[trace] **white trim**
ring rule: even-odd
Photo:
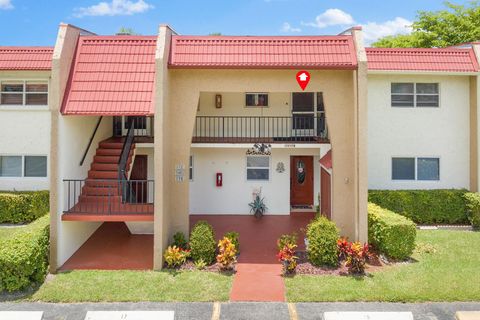
[[[271,146],[272,149],[320,149],[321,146],[330,145],[328,141],[327,143],[317,143],[313,144],[293,143],[288,144],[282,143],[272,143]],[[191,146],[193,148],[235,148],[248,149],[252,147],[253,143],[247,144],[223,143],[192,143]]]
[[[406,70],[408,71],[390,70],[369,70],[368,69],[367,74],[374,74],[395,75],[436,75],[457,76],[476,76],[480,75],[480,72],[457,72],[435,71],[412,71]]]

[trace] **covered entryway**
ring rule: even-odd
[[[292,208],[311,209],[313,206],[313,184],[314,180],[313,161],[313,156],[292,156],[290,163],[290,200]]]
[[[60,271],[75,270],[151,270],[153,267],[153,234],[132,234],[127,225],[123,222],[104,222],[88,239],[59,269]]]

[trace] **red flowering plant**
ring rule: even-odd
[[[294,273],[297,266],[297,262],[298,258],[295,254],[295,249],[297,246],[296,244],[288,243],[284,245],[284,246],[279,252],[277,255],[278,260],[282,263],[283,268],[282,269],[284,275]]]
[[[371,254],[370,255],[369,245],[365,243],[363,245],[359,242],[352,242],[348,243],[348,247],[346,251],[346,262],[345,264],[348,269],[349,273],[354,274],[365,274],[365,265]]]
[[[347,258],[347,252],[349,248],[350,244],[348,241],[348,238],[344,237],[342,237],[337,240],[337,245],[339,256],[339,260],[343,261],[344,260]]]

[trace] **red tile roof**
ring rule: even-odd
[[[367,48],[368,70],[375,70],[402,71],[428,71],[451,72],[475,72],[479,71],[479,66],[474,53],[473,49],[437,48]]]
[[[0,47],[0,70],[51,70],[51,64],[53,51],[53,47]]]
[[[279,69],[284,68],[335,69],[354,69],[357,65],[356,53],[352,36],[309,36],[287,37],[273,36],[269,37],[253,36],[181,36],[177,35],[172,37],[172,44],[169,64],[171,68],[254,68],[258,69],[271,68]]]
[[[321,165],[327,169],[331,169],[332,167],[332,155],[331,148],[319,161]]]
[[[154,113],[153,101],[154,95],[156,36],[80,36],[77,46],[76,53],[62,109],[62,114],[101,115],[150,115]]]

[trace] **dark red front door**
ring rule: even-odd
[[[320,213],[325,216],[329,219],[331,219],[331,178],[330,173],[329,173],[323,168],[321,168],[321,208]]]
[[[291,205],[302,205],[309,206],[313,205],[313,182],[314,178],[313,165],[313,156],[291,156],[291,169],[290,173],[291,187],[291,193],[290,197]]]
[[[147,163],[148,155],[136,155],[130,177],[130,180],[134,180],[132,183],[132,188],[135,193],[137,202],[140,203],[146,203],[148,194],[147,186],[147,182],[146,182],[148,174],[147,166],[148,162]],[[142,180],[140,181],[135,181],[136,180]]]

